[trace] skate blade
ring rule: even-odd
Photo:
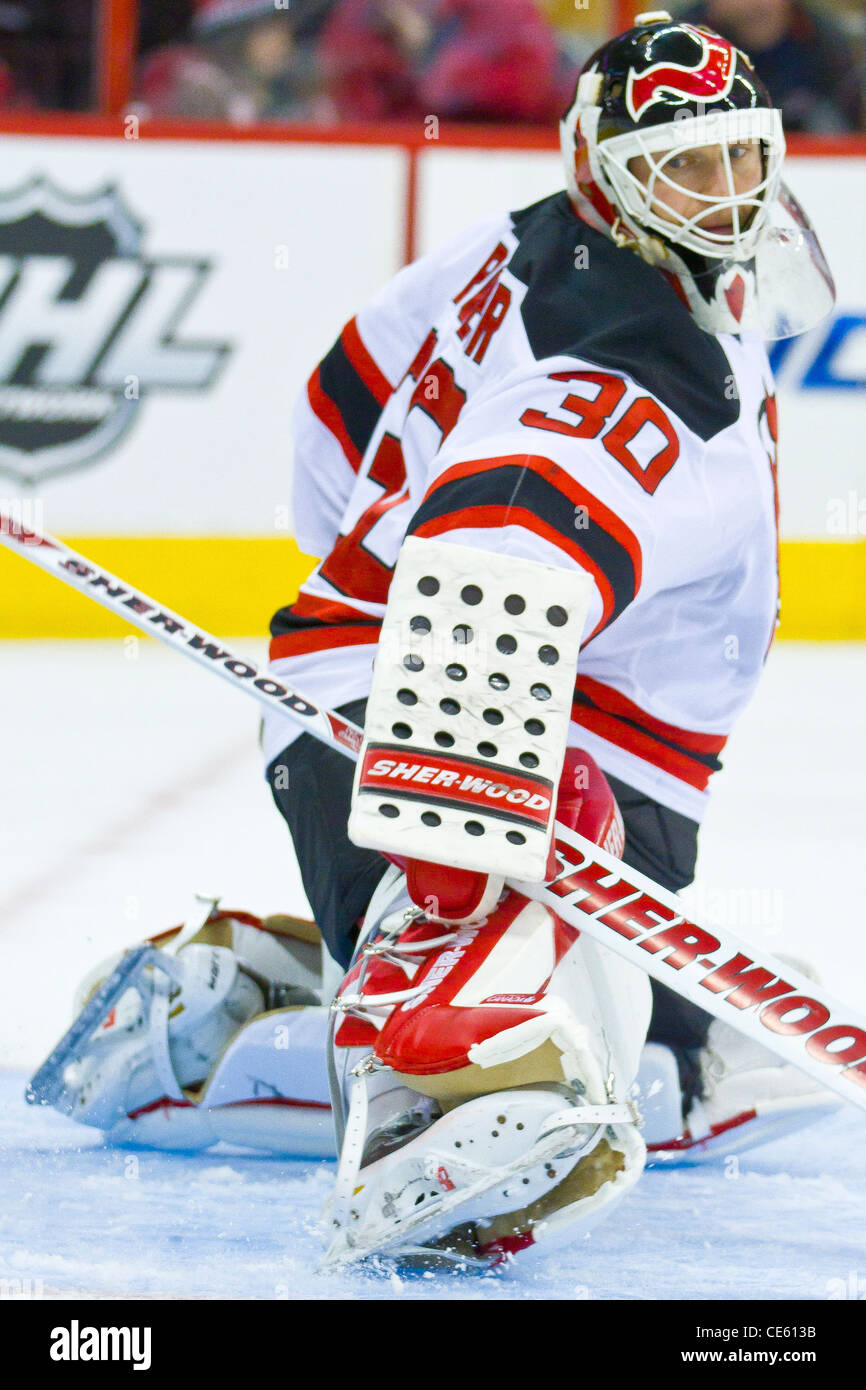
[[[594,1144],[597,1134],[596,1129],[580,1143],[570,1145],[568,1132],[559,1129],[538,1142],[518,1160],[487,1172],[476,1181],[450,1191],[431,1192],[421,1209],[398,1221],[381,1219],[377,1214],[351,1231],[343,1229],[337,1232],[317,1267],[320,1273],[329,1273],[374,1256],[398,1257],[419,1252],[418,1233],[426,1226],[428,1238],[442,1236],[454,1225],[460,1224],[459,1212],[503,1183],[518,1178],[545,1163],[572,1157],[576,1160]],[[434,1153],[428,1155],[424,1168],[440,1172],[450,1155]],[[584,1122],[575,1119],[573,1127],[576,1134],[587,1128]],[[471,1220],[470,1212],[464,1212],[464,1220]]]

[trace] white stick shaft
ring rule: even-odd
[[[675,991],[801,1070],[861,1109],[866,1111],[866,1016],[833,997],[825,988],[776,960],[769,952],[745,942],[726,927],[699,925],[684,914],[682,902],[673,894],[575,832],[557,823],[554,841],[561,872],[546,885],[516,883],[512,886],[556,911],[558,915]]]
[[[267,672],[262,672],[254,662],[236,653],[215,637],[81,556],[56,538],[28,529],[0,513],[0,542],[150,636],[155,637],[240,688],[270,709],[275,709],[349,757],[355,757],[361,745],[364,731],[337,713],[322,709]]]
[[[705,928],[685,918],[678,898],[560,823],[555,836],[561,872],[547,885],[515,883],[516,889],[554,909],[559,916],[677,992],[761,1044],[858,1107],[866,1111],[866,1015],[847,1008],[823,988],[786,966],[782,977],[775,957],[742,941],[726,927]],[[356,758],[363,731],[335,712],[321,708],[234,653],[210,635],[99,568],[57,540],[22,527],[0,514],[0,541],[135,626],[187,655],[349,757]]]

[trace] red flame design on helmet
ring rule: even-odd
[[[655,102],[664,100],[664,93],[692,98],[698,100],[713,99],[727,95],[732,85],[736,64],[736,53],[732,45],[715,35],[710,34],[691,25],[681,25],[700,42],[702,50],[700,61],[693,68],[671,63],[659,63],[637,74],[633,70],[629,72],[626,95],[627,107],[634,120],[638,121],[645,111]]]

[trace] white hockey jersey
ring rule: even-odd
[[[778,603],[775,399],[768,359],[759,340],[703,333],[665,275],[580,221],[563,191],[519,212],[490,218],[400,272],[345,328],[310,380],[295,413],[295,525],[301,549],[324,557],[294,602],[273,617],[271,655],[275,669],[312,698],[334,708],[368,693],[378,629],[400,545],[409,532],[586,570],[596,583],[575,686],[571,743],[588,749],[605,771],[697,821],[728,733],[755,687],[774,632]],[[266,722],[266,756],[270,762],[292,738],[276,717]]]

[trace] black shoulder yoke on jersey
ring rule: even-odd
[[[510,216],[519,242],[507,268],[529,288],[520,309],[529,342],[536,359],[568,354],[625,373],[667,405],[696,434],[705,441],[737,421],[740,403],[730,389],[731,365],[716,338],[701,329],[662,273],[578,218],[564,190]],[[576,248],[586,247],[586,267],[577,268]]]

